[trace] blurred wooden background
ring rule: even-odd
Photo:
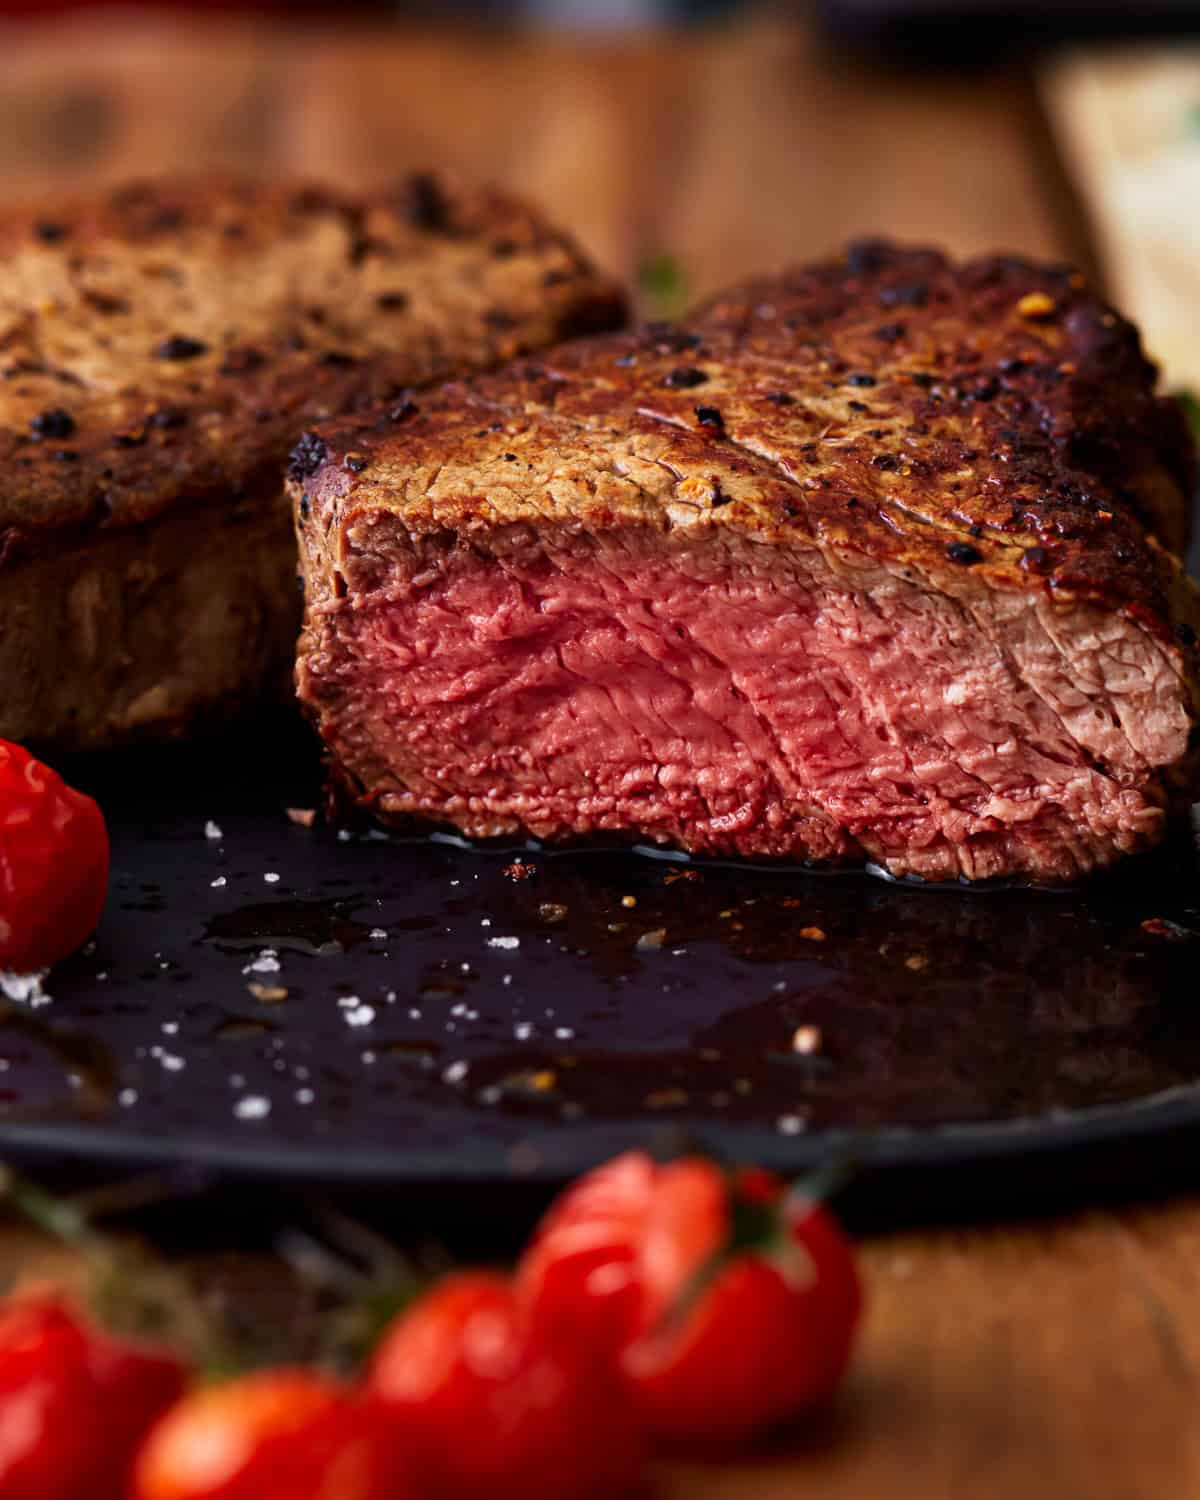
[[[763,16],[717,29],[643,38],[363,29],[107,14],[58,21],[51,29],[12,24],[0,29],[0,193],[11,196],[184,167],[307,173],[358,186],[434,160],[534,195],[610,268],[627,274],[649,253],[668,251],[680,259],[698,296],[749,270],[826,252],[855,233],[885,230],[897,237],[940,241],[957,252],[1009,246],[1037,254],[1086,256],[1087,248],[1048,146],[1032,83],[1019,69],[954,76],[899,72],[839,57],[809,30]]]
[[[877,231],[969,252],[1002,247],[1092,265],[1093,242],[1055,154],[1031,72],[1016,66],[958,76],[908,72],[834,53],[806,27],[760,16],[728,29],[627,39],[388,31],[224,21],[216,25],[122,14],[57,21],[52,27],[0,26],[0,195],[54,192],[164,170],[228,167],[255,173],[302,173],[360,186],[433,161],[531,193],[605,264],[628,277],[651,254],[676,256],[697,296],[742,273],[831,251],[850,235]],[[1044,1224],[879,1237],[864,1250],[873,1312],[850,1387],[835,1416],[756,1464],[674,1468],[663,1474],[665,1500],[779,1500],[811,1494],[826,1500],[1156,1500],[1200,1494],[1200,1429],[1194,1419],[1200,1368],[1200,1207],[1186,1199],[1163,1207],[1106,1211]],[[1108,108],[1130,74],[1087,66],[1045,74],[1046,97],[1084,187],[1111,282],[1136,316],[1146,310],[1166,332],[1200,304],[1187,293],[1200,258],[1160,257],[1147,272],[1140,218],[1123,213],[1109,164],[1142,149],[1137,102]],[[33,1237],[0,1232],[0,1271],[51,1266]],[[1199,363],[1189,341],[1175,341],[1172,375]]]

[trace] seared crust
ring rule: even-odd
[[[944,488],[941,508],[953,519],[1016,535],[1032,529],[1051,539],[1105,534],[1108,500],[1136,513],[1173,552],[1185,550],[1196,478],[1195,442],[1177,401],[1155,394],[1157,370],[1143,354],[1137,328],[1088,290],[1084,278],[1069,266],[1041,266],[1013,256],[988,256],[957,266],[935,250],[897,248],[879,240],[851,245],[844,260],[745,283],[699,308],[696,325],[725,329],[768,355],[782,337],[825,346],[830,382],[842,385],[865,365],[882,388],[859,394],[858,427],[871,429],[873,412],[909,426],[898,454],[921,483]],[[1040,499],[1041,515],[1014,511]],[[953,467],[962,459],[971,477]]]
[[[939,253],[868,242],[837,261],[748,284],[707,304],[683,324],[579,342],[489,377],[452,384],[387,417],[323,430],[293,489],[301,523],[341,536],[333,554],[349,549],[356,524],[395,513],[409,530],[469,533],[501,524],[563,520],[592,530],[631,521],[667,528],[731,527],[760,540],[858,552],[941,580],[953,593],[972,585],[1043,592],[1064,606],[1086,599],[1129,615],[1168,644],[1195,697],[1200,606],[1179,564],[1150,528],[1176,546],[1183,540],[1194,472],[1194,448],[1177,404],[1154,393],[1155,374],[1132,326],[1088,291],[1075,272],[997,256],[956,266]]]
[[[384,401],[403,402],[409,387],[506,359],[564,336],[613,327],[624,317],[620,290],[591,269],[574,246],[518,201],[423,174],[361,202],[315,187],[262,186],[213,180],[137,184],[93,199],[9,211],[0,221],[0,461],[6,478],[0,500],[0,567],[30,552],[52,551],[94,527],[113,528],[147,521],[180,502],[218,503],[266,487],[302,427]]]

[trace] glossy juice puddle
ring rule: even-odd
[[[343,836],[290,823],[285,808],[315,804],[315,760],[302,742],[290,762],[269,742],[258,760],[237,743],[221,754],[161,753],[158,780],[115,766],[95,773],[115,843],[113,892],[94,952],[69,961],[47,982],[52,1001],[34,1016],[0,1013],[0,1120],[52,1122],[87,1116],[147,1141],[321,1150],[350,1165],[364,1151],[454,1162],[497,1149],[523,1151],[531,1133],[625,1130],[625,1141],[667,1122],[719,1140],[725,1128],[750,1126],[784,1139],[825,1130],[1037,1119],[1153,1095],[1200,1080],[1200,1007],[1196,981],[1200,903],[1193,848],[1187,840],[1068,892],[930,890],[862,878],[641,858],[631,852],[478,851],[436,841]],[[74,1055],[51,1067],[64,1036]],[[81,1096],[68,1071],[94,1079]],[[36,1046],[21,1028],[33,1019],[41,1033]]]

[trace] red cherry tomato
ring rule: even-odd
[[[662,1440],[741,1444],[831,1394],[844,1374],[861,1312],[861,1289],[851,1248],[831,1215],[764,1172],[727,1175],[711,1162],[691,1158],[660,1167],[640,1152],[620,1158],[582,1179],[552,1207],[517,1271],[520,1295],[537,1323],[590,1343],[619,1363],[645,1429]]]
[[[635,1337],[642,1323],[644,1292],[638,1260],[646,1222],[657,1184],[659,1169],[647,1154],[632,1151],[583,1176],[552,1205],[522,1257],[516,1276],[521,1297],[562,1335],[579,1340],[615,1361],[623,1348]]]
[[[81,946],[94,931],[104,906],[109,864],[109,842],[103,816],[93,799],[68,787],[57,774],[20,747],[0,739],[0,970],[28,972],[44,969]]]
[[[135,1451],[151,1424],[181,1395],[186,1379],[183,1364],[166,1352],[114,1339],[82,1323],[56,1296],[12,1298],[0,1305],[0,1495],[10,1500],[123,1500]]]
[[[366,1407],[337,1383],[303,1369],[282,1369],[263,1371],[193,1393],[173,1408],[151,1432],[136,1463],[134,1500],[404,1500],[411,1495],[394,1454],[385,1459]]]
[[[603,1363],[531,1326],[506,1280],[484,1272],[449,1276],[402,1315],[385,1335],[370,1369],[369,1387],[396,1426],[397,1440],[411,1448],[422,1493],[439,1500],[475,1500],[494,1494],[527,1500],[618,1500],[642,1491],[645,1459],[622,1388]]]

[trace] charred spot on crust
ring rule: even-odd
[[[351,266],[356,267],[361,266],[371,254],[385,252],[386,248],[381,242],[362,232],[353,234],[348,252],[348,259]]]
[[[154,353],[157,358],[170,361],[183,361],[198,357],[208,352],[209,346],[202,340],[186,335],[175,334],[168,337],[160,342],[154,349]]]
[[[36,415],[30,422],[30,434],[34,440],[39,441],[46,439],[67,439],[76,431],[76,422],[71,413],[61,408],[50,408]]]
[[[362,473],[369,465],[370,460],[369,455],[361,452],[352,452],[346,454],[343,460],[344,466],[352,472],[356,474]]]
[[[954,387],[954,395],[958,400],[967,401],[987,402],[993,400],[999,393],[1001,388],[999,382],[992,376],[983,376],[956,381]]]
[[[376,298],[376,305],[380,310],[392,312],[406,310],[411,302],[407,293],[398,290],[379,293]]]
[[[702,426],[714,430],[723,431],[725,425],[723,415],[718,408],[706,405],[697,405],[694,409],[697,421]]]
[[[966,566],[970,566],[982,562],[982,555],[978,549],[969,543],[957,541],[947,545],[945,552],[950,561]]]
[[[66,225],[58,221],[42,219],[36,222],[33,227],[33,232],[36,238],[46,244],[54,244],[59,243],[67,237],[69,230]]]
[[[880,288],[877,295],[880,303],[887,307],[907,306],[916,307],[925,306],[929,297],[929,287],[926,282],[917,281],[888,285]]]
[[[450,203],[441,185],[432,173],[420,172],[412,175],[401,188],[398,197],[400,211],[413,227],[431,233],[448,234],[452,228]]]
[[[847,269],[854,275],[870,274],[883,270],[894,257],[894,250],[888,242],[875,238],[868,238],[852,242],[847,248],[846,259]]]
[[[288,467],[288,476],[293,480],[298,481],[312,476],[327,460],[329,456],[328,445],[316,432],[306,431],[291,450]]]
[[[681,366],[670,370],[663,379],[662,384],[670,389],[690,389],[706,383],[709,377],[706,372],[693,366]]]
[[[87,289],[82,294],[82,299],[98,312],[106,316],[127,315],[131,310],[129,302],[125,298],[116,296],[93,289]]]
[[[178,406],[167,405],[159,408],[151,414],[148,420],[152,426],[162,429],[174,429],[185,425],[188,419],[188,413],[186,409]]]

